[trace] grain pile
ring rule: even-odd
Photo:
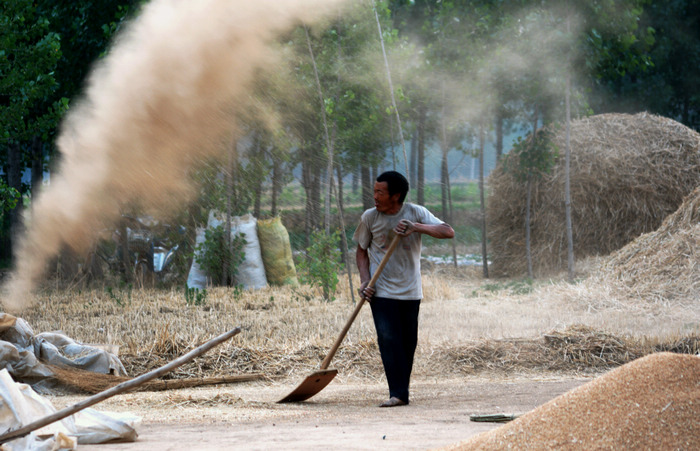
[[[574,121],[571,127],[571,193],[574,252],[577,259],[593,255],[606,255],[621,248],[640,235],[656,230],[666,217],[677,210],[685,198],[700,182],[700,134],[670,119],[642,113],[636,115],[614,114],[599,115]],[[526,187],[500,164],[489,177],[489,193],[487,217],[491,246],[493,275],[518,276],[526,272],[525,230]],[[531,240],[534,272],[539,275],[566,268],[567,254],[564,202],[565,170],[564,166],[565,130],[561,127],[552,137],[560,155],[552,171],[532,185]]]
[[[692,305],[697,303],[700,290],[700,187],[698,187],[685,200],[679,209],[665,220],[658,230],[641,236],[623,248],[612,254],[604,263],[598,273],[593,275],[596,280],[605,283],[600,279],[611,278],[620,283],[629,296],[649,302],[674,302]]]
[[[556,398],[508,424],[476,436],[471,439],[448,448],[452,450],[539,449],[700,449],[700,357],[667,353],[658,353],[631,362]]]

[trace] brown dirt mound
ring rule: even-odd
[[[670,119],[643,113],[635,115],[615,114],[598,115],[574,121],[571,127],[571,193],[574,252],[577,259],[587,256],[608,254],[619,249],[640,235],[655,230],[667,216],[677,210],[686,196],[696,188],[700,179],[700,134]],[[490,190],[487,213],[494,276],[517,276],[526,272],[525,226],[526,186],[499,165],[489,177]],[[562,127],[554,135],[553,140],[559,151],[559,157],[552,171],[533,185],[531,215],[533,268],[537,276],[567,268],[567,253],[564,202],[565,169],[564,165],[565,131]]]
[[[700,357],[667,353],[658,353],[631,362],[556,398],[510,423],[472,438],[448,449],[472,450],[515,449],[700,449]]]
[[[623,248],[612,254],[603,264],[599,275],[613,278],[620,282],[628,289],[633,292],[635,297],[649,301],[688,301],[692,303],[697,302],[700,291],[700,187],[694,190],[685,200],[679,209],[665,220],[659,229],[641,236]]]

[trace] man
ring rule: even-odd
[[[409,404],[409,382],[417,340],[419,304],[423,296],[420,271],[421,239],[423,234],[442,239],[455,237],[451,226],[439,220],[423,206],[403,202],[410,187],[405,177],[398,172],[388,171],[377,177],[374,187],[375,207],[364,212],[353,238],[357,242],[356,259],[361,281],[360,293],[370,304],[377,334],[379,348],[389,387],[390,399],[382,403],[379,407],[391,407]],[[367,287],[373,273],[379,265],[394,235],[399,235],[401,241],[390,258],[374,287]]]

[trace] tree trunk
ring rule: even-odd
[[[450,224],[453,223],[452,219],[454,215],[453,205],[451,195],[451,189],[450,176],[448,171],[446,178],[448,197],[449,212],[449,216],[446,217],[445,221]],[[453,263],[456,269],[458,265],[457,261],[456,240],[451,238],[451,242],[453,257]]]
[[[344,191],[343,174],[341,165],[336,163],[337,182],[338,190],[337,195],[338,197],[337,202],[340,209],[344,211],[344,199],[343,201]]]
[[[526,231],[526,254],[528,277],[532,279],[534,277],[532,265],[531,242],[531,213],[532,179],[531,173],[528,173],[527,177],[526,186],[527,191],[526,196],[526,217],[525,221]],[[536,104],[534,107],[534,114],[532,138],[532,144],[535,145],[536,136],[538,129],[538,108]]]
[[[396,172],[396,164],[397,162],[395,145],[394,138],[394,124],[393,120],[391,121],[390,122],[390,141],[392,160],[392,170]],[[406,165],[407,170],[410,170],[407,162]]]
[[[566,130],[565,185],[565,213],[566,219],[567,251],[568,275],[569,282],[573,282],[575,277],[573,241],[572,226],[571,196],[570,187],[570,161],[571,155],[570,136],[571,122],[570,99],[570,90],[571,78],[569,73],[567,73],[566,80],[566,91],[565,95],[566,111]],[[567,32],[570,32],[570,22],[567,17]]]
[[[317,168],[313,158],[307,156],[302,163],[302,183],[305,193],[305,248],[311,244],[309,240],[312,233],[318,229],[320,214],[320,180],[319,169]]]
[[[417,176],[416,174],[417,170],[417,149],[418,145],[417,143],[418,139],[418,135],[417,130],[414,130],[411,141],[410,154],[410,186],[415,190],[417,183]]]
[[[9,214],[5,215],[0,215],[0,226],[2,229],[0,235],[0,260],[5,260],[9,261],[12,257],[12,241],[9,235],[4,232],[11,230],[11,219]]]
[[[441,152],[441,169],[440,173],[441,181],[441,193],[442,215],[445,221],[450,222],[448,207],[448,201],[449,193],[448,188],[449,184],[448,161],[447,159],[449,150],[447,137],[446,114],[445,103],[446,101],[444,81],[442,84],[442,102],[443,102],[441,118],[441,138],[440,142]]]
[[[330,234],[330,213],[331,191],[333,176],[333,146],[330,139],[328,126],[326,116],[325,101],[321,85],[315,58],[311,43],[310,37],[308,32],[308,28],[304,27],[307,44],[314,71],[317,90],[324,134],[324,142],[326,147],[327,165],[325,173],[326,175],[326,186],[324,200],[324,213],[323,222],[325,233]],[[319,202],[320,200],[320,186],[319,188]]]
[[[351,190],[353,194],[357,194],[358,189],[360,184],[360,179],[359,181],[360,176],[361,166],[356,166],[352,173]]]
[[[336,202],[338,210],[338,216],[341,224],[341,228],[344,232],[345,229],[344,224],[344,205],[343,196],[344,190],[342,169],[340,165],[336,163],[337,189],[336,198]],[[341,240],[341,257],[344,262],[349,261],[347,258],[347,238],[343,236]],[[348,271],[350,270],[348,265]],[[331,186],[335,187],[336,185]]]
[[[279,159],[275,157],[275,152],[273,152],[272,181],[271,204],[271,216],[274,217],[277,215],[278,209],[277,205],[278,201],[278,197],[281,190],[281,181],[282,177],[281,170],[281,165]]]
[[[261,202],[263,186],[262,179],[258,179],[255,183],[254,194],[254,203],[253,214],[256,218],[260,217],[261,213]]]
[[[425,152],[425,129],[427,117],[426,106],[419,106],[418,129],[417,179],[416,187],[417,191],[417,202],[420,206],[425,204],[424,186],[425,179],[424,174]]]
[[[362,196],[363,210],[371,209],[374,204],[373,195],[373,183],[371,182],[370,171],[369,165],[366,163],[362,163],[361,170],[361,182]]]
[[[447,150],[443,148],[442,152],[441,171],[441,192],[442,214],[443,218],[447,221],[449,221],[449,178],[448,167],[447,154]]]
[[[322,187],[322,180],[323,180],[321,168],[316,165],[312,166],[312,184],[311,188],[312,210],[312,230],[315,231],[321,229],[322,219],[321,197]]]
[[[500,161],[503,153],[503,133],[504,121],[503,112],[501,108],[497,108],[497,114],[495,123],[496,141],[495,152],[496,150],[496,162]]]
[[[483,277],[488,279],[488,264],[487,241],[486,219],[485,202],[484,170],[484,161],[485,133],[482,123],[479,126],[479,181],[480,203],[481,225]]]
[[[399,112],[395,98],[394,89],[387,55],[384,43],[384,40],[381,25],[376,7],[374,10],[382,52],[384,59],[386,73],[393,107],[398,127],[398,132],[402,148],[406,173],[406,177],[410,179],[410,173],[404,137],[403,136],[403,131]]]
[[[7,173],[8,186],[15,189],[21,194],[22,190],[21,181],[23,168],[21,146],[17,143],[13,143],[8,146],[8,175]],[[11,246],[14,250],[16,241],[21,234],[21,221],[23,206],[21,195],[15,208],[9,211],[10,225],[10,238]]]
[[[133,280],[133,271],[131,262],[129,246],[128,241],[128,234],[126,222],[123,218],[119,222],[118,226],[119,230],[119,244],[121,251],[121,262],[123,273],[123,277],[125,281],[129,282]]]
[[[528,276],[531,280],[533,277],[533,270],[531,248],[531,226],[530,222],[531,214],[531,204],[532,182],[531,175],[527,175],[526,210],[526,217],[525,221],[526,229],[526,252],[527,266]]]
[[[223,259],[221,271],[221,284],[224,286],[229,286],[230,273],[229,269],[230,263],[232,245],[231,234],[232,225],[231,221],[233,200],[233,176],[237,169],[237,140],[234,138],[231,143],[227,157],[227,168],[225,171],[226,209],[224,244],[226,251],[223,255]]]
[[[305,248],[310,245],[309,239],[313,232],[318,230],[321,223],[321,204],[320,200],[322,175],[321,163],[317,157],[319,153],[318,149],[313,149],[306,147],[302,151],[302,186],[305,192]]]
[[[32,158],[31,181],[31,191],[32,201],[36,200],[42,185],[43,177],[43,144],[38,136],[35,136],[32,141]]]
[[[344,216],[344,209],[342,199],[342,170],[339,165],[337,165],[338,177],[338,186],[336,194],[336,202],[338,210],[338,219],[340,224],[341,234],[340,232],[341,242],[341,253],[346,267],[350,292],[352,303],[355,304],[354,291],[352,277],[352,268],[351,255],[349,251]],[[335,184],[331,187],[334,188]]]
[[[304,220],[304,234],[305,240],[304,247],[308,247],[309,243],[309,237],[313,230],[312,226],[313,206],[311,192],[312,179],[311,172],[310,163],[304,156],[302,159],[302,173],[301,184],[304,191],[305,197]]]

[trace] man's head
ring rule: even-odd
[[[384,214],[392,215],[399,212],[408,191],[408,182],[402,175],[394,171],[383,172],[378,178],[374,185],[374,200],[377,211]]]
[[[409,183],[403,175],[395,171],[386,171],[379,175],[376,180],[378,182],[386,182],[390,197],[396,194],[400,194],[398,201],[402,205],[409,190]]]

